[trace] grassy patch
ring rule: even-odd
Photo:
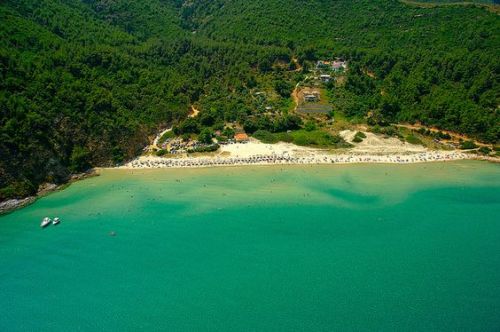
[[[287,142],[302,146],[326,147],[345,148],[352,146],[347,143],[338,135],[332,135],[327,132],[320,130],[310,130],[312,131],[302,130],[295,131],[288,133],[272,133],[267,131],[259,130],[252,135],[264,143],[268,143]]]
[[[392,126],[380,126],[376,125],[371,128],[371,131],[376,134],[380,134],[384,135],[388,137],[395,137],[402,138],[402,135],[396,127]]]
[[[291,142],[293,141],[293,137],[288,133],[284,132],[280,133],[272,133],[268,131],[262,130],[257,130],[252,136],[257,139],[264,143],[271,144],[273,144],[281,141],[282,142]]]
[[[408,134],[405,138],[405,139],[408,143],[418,145],[422,145],[423,143],[420,139],[413,134]]]
[[[156,151],[155,155],[160,157],[165,155],[169,152],[166,150],[163,149]]]
[[[293,138],[293,143],[304,146],[330,147],[340,148],[344,148],[352,146],[349,143],[345,142],[343,138],[337,135],[331,135],[330,133],[320,130],[307,131],[303,130],[301,130],[290,133]]]

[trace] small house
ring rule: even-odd
[[[320,75],[320,78],[322,82],[328,83],[331,79],[331,75],[327,74],[324,74]]]
[[[342,71],[347,69],[347,62],[342,60],[336,60],[332,62],[332,70],[337,72]]]
[[[236,142],[248,142],[249,138],[247,134],[245,133],[239,133],[235,134],[234,138]]]
[[[320,95],[319,91],[313,90],[306,90],[305,92],[304,90],[303,97],[305,102],[319,102],[320,100]]]
[[[304,95],[304,100],[307,102],[317,102],[318,100],[317,96],[313,94],[308,94]]]

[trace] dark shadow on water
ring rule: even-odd
[[[447,188],[431,189],[427,190],[416,193],[416,194],[426,198],[428,200],[444,202],[448,202],[453,204],[484,205],[500,205],[500,190],[496,187],[445,187]]]
[[[351,192],[335,188],[328,188],[324,190],[319,190],[317,191],[328,195],[334,198],[348,202],[352,203],[361,204],[375,204],[381,201],[381,197],[379,196],[365,194],[361,193]]]

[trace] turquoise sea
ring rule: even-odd
[[[0,218],[0,331],[393,331],[500,331],[500,165],[481,162],[461,162],[406,165],[285,166],[168,170],[103,170],[101,176],[75,183],[65,190],[50,195],[25,208]],[[57,216],[62,218],[61,225],[40,229],[39,224],[43,216]]]

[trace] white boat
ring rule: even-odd
[[[40,225],[40,227],[44,228],[44,227],[48,226],[51,222],[51,219],[47,217],[45,217],[42,221]]]
[[[60,223],[60,219],[57,217],[55,217],[52,222],[53,225],[56,225]]]

